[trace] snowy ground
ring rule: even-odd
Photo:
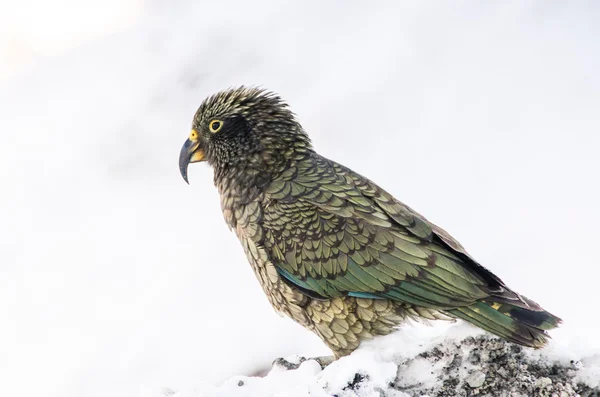
[[[146,396],[164,386],[186,391],[205,383],[217,385],[235,375],[252,375],[268,367],[274,358],[296,354],[312,357],[329,353],[317,338],[290,321],[276,316],[263,296],[236,240],[223,223],[209,168],[202,165],[190,167],[190,187],[178,175],[177,157],[197,106],[207,94],[232,85],[259,84],[280,93],[290,103],[321,152],[371,178],[457,237],[475,257],[511,285],[565,320],[564,327],[552,334],[557,344],[582,346],[583,352],[599,348],[597,305],[599,204],[600,92],[599,3],[513,1],[491,4],[386,1],[366,7],[363,2],[262,2],[151,1],[127,31],[88,43],[61,56],[41,59],[35,67],[0,85],[0,179],[3,183],[0,198],[0,312],[5,323],[0,329],[0,385],[3,394],[13,396]],[[305,380],[312,383],[315,369],[306,363]]]
[[[591,392],[600,393],[600,352],[577,352],[555,343],[540,351],[534,351],[498,341],[495,337],[473,338],[485,334],[468,325],[460,324],[433,328],[414,326],[404,332],[375,340],[352,354],[335,362],[324,369],[314,360],[303,361],[296,356],[288,358],[288,362],[299,364],[297,368],[288,368],[275,364],[268,374],[262,377],[235,376],[218,386],[206,384],[188,390],[158,389],[148,397],[289,397],[377,397],[448,396],[483,395],[523,397],[536,395],[557,395],[568,397]]]

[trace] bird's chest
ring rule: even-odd
[[[283,281],[278,272],[268,248],[269,244],[265,239],[270,230],[264,228],[264,202],[256,201],[246,203],[224,200],[223,205],[223,214],[226,221],[235,232],[244,250],[248,260],[267,298],[276,311],[287,315],[296,321],[306,326],[310,326],[310,321],[306,315],[304,308],[309,298],[296,289],[291,287]],[[228,205],[232,203],[236,205]]]
[[[246,201],[237,195],[221,195],[221,208],[224,219],[230,229],[234,231],[239,238],[249,238],[259,243],[262,238],[262,230],[260,226],[260,222],[262,217],[262,206],[259,200]]]

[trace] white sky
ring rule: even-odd
[[[22,68],[34,62],[38,56],[55,56],[92,39],[122,30],[134,22],[142,10],[143,0],[21,0],[16,1],[0,0],[0,80],[6,79]]]

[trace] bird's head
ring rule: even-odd
[[[247,172],[267,174],[275,172],[295,157],[312,151],[310,140],[285,103],[276,95],[261,89],[241,87],[218,92],[204,100],[194,116],[191,133],[181,149],[179,161],[180,172],[185,181],[188,182],[187,171],[189,163],[207,161],[215,170],[215,178],[232,170],[239,173]]]

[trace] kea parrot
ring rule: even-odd
[[[536,348],[544,346],[548,338],[547,331],[557,327],[561,320],[532,301],[509,288],[502,280],[475,260],[453,237],[370,180],[344,166],[318,154],[295,115],[278,95],[263,89],[242,86],[216,93],[203,101],[194,116],[191,131],[180,152],[179,170],[186,183],[189,163],[206,161],[214,170],[214,183],[219,192],[222,212],[227,225],[234,231],[263,290],[275,310],[290,317],[319,336],[337,358],[350,354],[365,340],[390,333],[406,319],[461,319],[516,344]]]

